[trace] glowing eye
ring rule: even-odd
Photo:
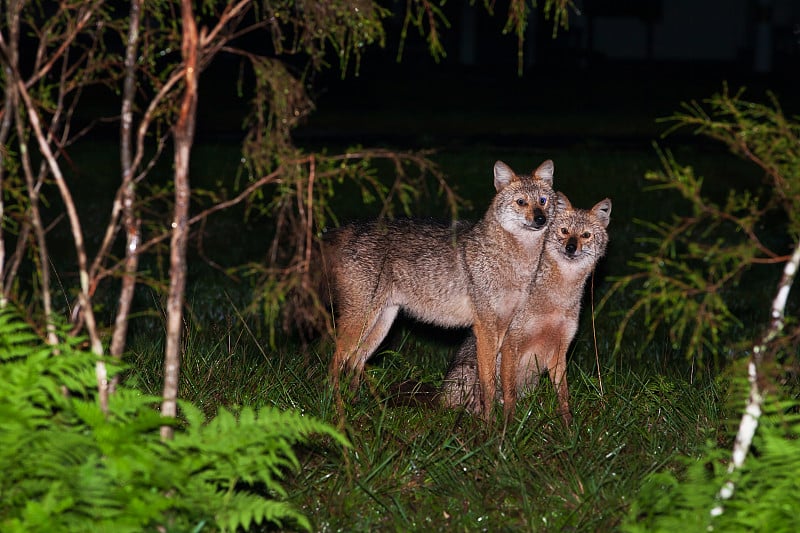
[[[517,205],[522,206],[528,205],[527,204],[527,203],[524,199],[520,198],[516,200]]]
[[[547,204],[548,198],[543,196],[539,198],[539,202],[541,206],[545,206]]]
[[[591,237],[591,233],[587,232],[585,232],[580,236],[584,239],[589,239]]]
[[[567,229],[562,227],[560,230],[563,235],[567,235],[569,233]]]

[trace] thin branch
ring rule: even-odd
[[[283,170],[280,168],[252,183],[234,198],[218,203],[204,210],[188,219],[188,225],[191,226],[206,219],[212,214],[223,210],[242,202],[246,199],[257,189],[273,182],[278,182]],[[140,254],[144,253],[168,239],[171,235],[171,231],[166,231],[140,244],[138,248]],[[101,280],[118,270],[123,261],[119,261],[107,269],[97,274],[96,279]]]
[[[235,19],[240,18],[245,14],[247,9],[252,6],[252,0],[241,0],[232,6],[227,4],[217,23],[212,29],[200,36],[200,41],[199,46],[203,49],[213,46],[221,46],[221,44],[215,44],[215,40],[218,43],[223,43],[229,40],[228,36],[219,38],[221,31]],[[208,53],[208,50],[203,50],[204,54]]]
[[[99,358],[103,353],[102,343],[98,334],[89,294],[89,281],[84,240],[80,222],[71,193],[62,174],[58,164],[43,133],[37,112],[24,84],[17,76],[16,85],[28,113],[28,120],[34,131],[41,152],[49,167],[63,200],[69,221],[78,262],[80,281],[80,302],[93,353],[98,356],[96,367],[101,408],[105,412],[107,408],[107,400],[108,380],[104,362]],[[42,264],[43,270],[47,266]]]
[[[104,2],[104,0],[96,0],[89,6],[84,6],[84,12],[79,17],[77,21],[68,34],[64,36],[62,43],[50,57],[45,64],[38,68],[25,84],[25,88],[30,88],[41,79],[47,75],[57,61],[75,41],[78,35],[88,24],[95,12]],[[46,47],[40,46],[41,53]]]

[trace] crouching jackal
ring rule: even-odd
[[[495,358],[513,317],[526,297],[543,249],[545,231],[555,209],[552,161],[546,160],[530,175],[518,175],[500,160],[494,165],[494,184],[497,192],[484,217],[474,225],[459,223],[448,226],[417,220],[376,221],[350,224],[328,232],[323,242],[323,255],[333,298],[336,345],[331,367],[332,383],[338,389],[342,372],[351,373],[351,388],[357,387],[366,362],[385,337],[400,310],[419,320],[445,327],[473,327],[478,381],[491,400],[495,394]],[[489,417],[490,400],[483,415]]]
[[[547,236],[542,258],[525,304],[511,322],[501,351],[497,353],[496,369],[500,378],[506,421],[513,415],[517,394],[536,385],[540,375],[546,371],[556,388],[559,404],[559,411],[566,423],[571,421],[566,373],[566,355],[577,329],[585,281],[605,252],[608,241],[607,227],[610,221],[611,201],[605,198],[590,210],[574,209],[564,194],[558,193],[557,209]],[[450,407],[463,406],[478,414],[484,409],[478,379],[478,362],[475,338],[470,336],[459,350],[445,379],[442,395],[443,404]]]

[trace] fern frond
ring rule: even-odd
[[[301,414],[269,408],[258,411],[248,407],[236,413],[223,409],[208,422],[198,407],[182,401],[183,424],[162,417],[156,409],[160,399],[122,386],[110,398],[107,413],[102,412],[94,396],[94,355],[79,350],[76,339],[65,336],[65,342],[56,349],[45,344],[8,310],[0,310],[0,470],[0,531],[98,531],[131,532],[156,529],[189,530],[208,524],[215,528],[232,531],[267,522],[282,525],[289,522],[308,530],[311,524],[295,507],[276,499],[287,495],[279,482],[287,472],[301,467],[292,447],[318,434],[346,447],[347,440],[327,424]],[[158,428],[165,423],[178,425],[174,441],[162,442]],[[64,396],[62,388],[65,384],[76,394]]]

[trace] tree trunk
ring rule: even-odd
[[[129,28],[124,65],[124,74],[121,121],[121,146],[120,150],[122,179],[122,221],[126,236],[126,245],[121,288],[114,328],[110,348],[111,355],[120,359],[125,349],[129,314],[136,284],[136,274],[138,267],[140,234],[140,222],[137,218],[133,206],[135,199],[135,185],[133,181],[132,144],[133,101],[135,96],[136,64],[139,36],[139,24],[142,0],[131,0]],[[110,385],[110,393],[116,388],[119,377],[115,376]]]
[[[38,270],[41,284],[41,294],[47,341],[49,345],[56,345],[58,341],[53,320],[52,305],[52,299],[50,289],[50,260],[44,228],[39,207],[39,188],[36,183],[30,157],[30,152],[27,142],[28,133],[25,129],[24,120],[21,109],[16,107],[16,125],[20,154],[20,161],[25,179],[28,196],[28,219],[36,239],[39,264]],[[15,72],[14,83],[18,82]]]
[[[759,372],[764,364],[764,358],[771,342],[781,334],[784,328],[785,308],[790,290],[800,267],[800,241],[798,241],[790,259],[785,265],[770,311],[770,325],[763,337],[753,348],[751,356],[747,366],[750,391],[740,423],[727,472],[731,476],[736,470],[741,469],[748,454],[758,426],[764,400],[764,394],[759,385]],[[735,488],[733,480],[729,478],[718,492],[717,497],[721,502],[728,500],[733,496]],[[719,503],[712,508],[710,512],[712,518],[721,515],[724,511],[723,503]]]
[[[186,253],[188,233],[188,218],[190,197],[189,168],[190,153],[193,141],[197,100],[198,54],[198,37],[190,0],[181,0],[181,10],[183,30],[182,43],[182,53],[184,60],[184,70],[185,90],[177,122],[174,131],[175,153],[174,157],[175,175],[175,200],[170,251],[170,282],[167,306],[167,336],[166,343],[162,416],[174,418],[177,414],[177,399],[179,378],[182,313],[186,274]],[[162,439],[171,439],[173,435],[172,427],[166,425],[161,428]]]
[[[8,64],[3,65],[5,82],[3,114],[0,120],[0,309],[6,308],[7,303],[6,288],[4,282],[6,271],[6,264],[5,241],[3,229],[3,224],[5,213],[5,204],[2,192],[6,168],[6,161],[7,153],[5,147],[8,140],[13,122],[13,116],[16,112],[17,95],[14,86],[10,81],[14,76],[14,70],[11,65],[16,65],[18,53],[19,13],[16,5],[10,5],[6,14],[9,31],[9,41],[6,46],[6,60]]]

